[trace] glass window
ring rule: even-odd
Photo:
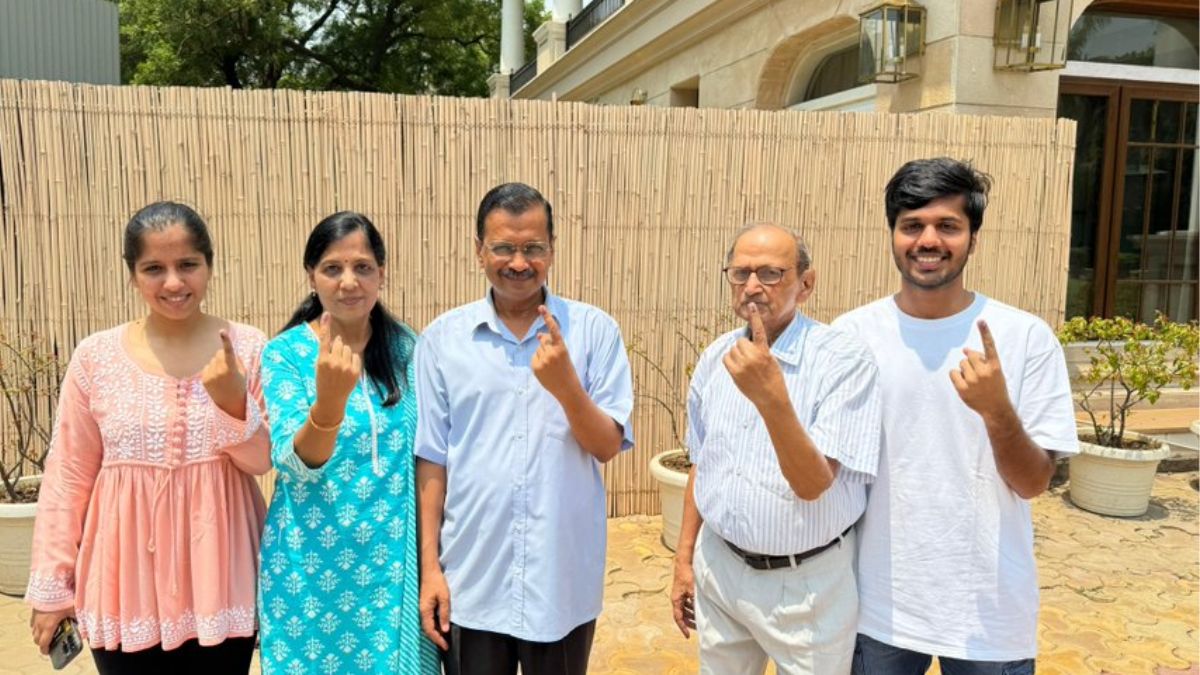
[[[1096,280],[1097,234],[1100,229],[1101,187],[1103,183],[1105,157],[1106,119],[1109,113],[1109,97],[1065,94],[1059,98],[1059,116],[1076,120],[1076,159],[1074,168],[1071,237],[1066,316],[1092,316]]]
[[[815,71],[806,88],[803,102],[857,87],[859,83],[857,79],[858,73],[859,49],[857,43],[833,53],[824,58]]]
[[[1147,66],[1193,69],[1200,69],[1200,28],[1194,19],[1142,16],[1103,12],[1087,12],[1073,25],[1068,42],[1068,60]]]

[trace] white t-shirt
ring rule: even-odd
[[[985,320],[994,336],[1010,398],[1030,438],[1040,447],[1060,453],[1078,452],[1070,386],[1062,350],[1052,330],[1039,318],[976,293],[972,305],[952,317],[926,321],[903,314],[890,296],[840,316],[832,325],[858,336],[875,354],[883,400],[883,441],[878,476],[870,491],[859,535],[860,632],[887,644],[923,653],[972,660],[1009,661],[1036,657],[1038,592],[1030,504],[1011,490],[999,475],[983,420],[959,398],[948,374],[964,359],[963,347],[983,352],[977,321]]]

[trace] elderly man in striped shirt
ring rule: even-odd
[[[761,675],[770,658],[781,675],[849,673],[855,640],[858,601],[854,573],[854,525],[865,509],[867,485],[875,476],[879,449],[881,408],[875,362],[863,344],[801,314],[798,309],[812,294],[815,278],[807,248],[798,234],[772,223],[746,226],[734,240],[723,271],[731,287],[734,313],[749,325],[719,337],[700,357],[691,382],[688,404],[688,445],[694,465],[688,482],[672,592],[675,620],[685,637],[694,629],[699,634],[701,673]]]

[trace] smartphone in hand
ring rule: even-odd
[[[51,663],[54,669],[60,670],[67,666],[72,660],[83,651],[83,642],[79,634],[76,621],[71,618],[66,618],[59,624],[51,641],[49,652]]]

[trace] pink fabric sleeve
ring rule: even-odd
[[[247,396],[246,417],[244,421],[232,417],[216,406],[218,424],[223,428],[218,437],[241,439],[235,443],[224,446],[221,451],[229,456],[234,465],[245,473],[256,476],[262,475],[271,470],[269,431],[265,419],[260,366],[261,343],[256,350],[254,356],[247,365]]]
[[[74,606],[75,587],[75,571],[84,522],[94,483],[102,462],[103,448],[99,429],[91,412],[84,368],[74,359],[64,381],[57,408],[56,420],[39,496],[32,549],[31,574],[25,601],[38,611],[56,611]]]

